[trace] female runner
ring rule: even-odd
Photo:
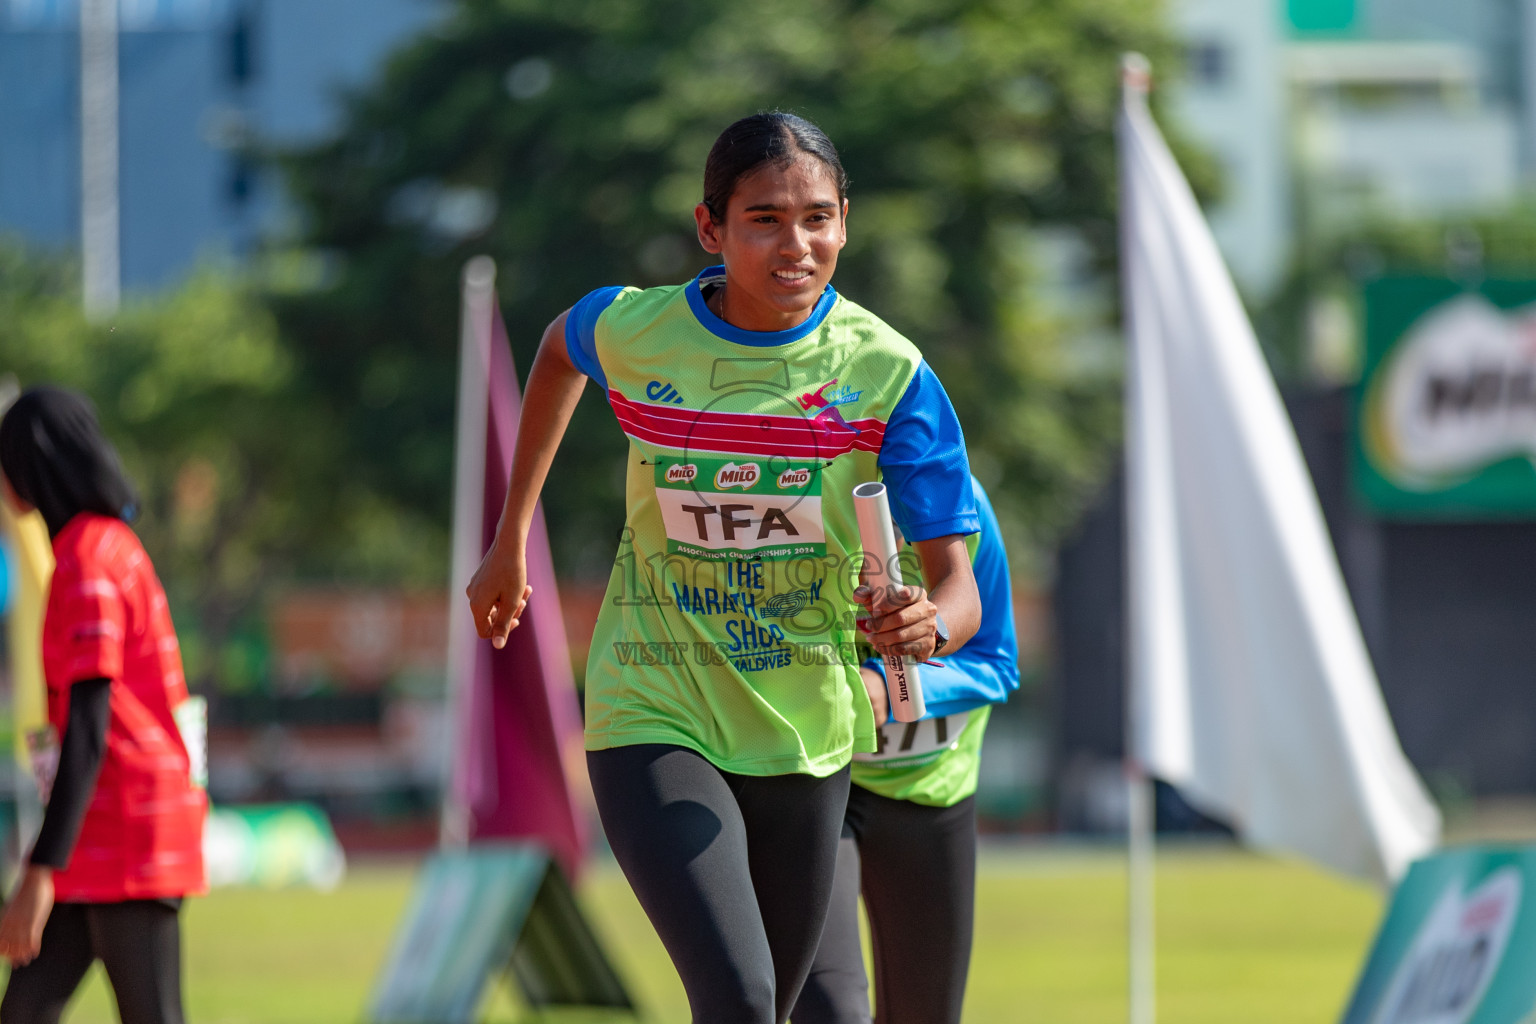
[[[846,234],[846,177],[830,140],[807,120],[777,112],[746,117],[727,128],[709,153],[696,223],[700,244],[723,261],[680,287],[598,289],[551,322],[529,374],[507,499],[494,542],[467,590],[477,629],[500,647],[527,601],[525,542],[536,498],[587,377],[601,385],[629,441],[626,526],[595,635],[586,678],[586,748],[593,787],[609,844],[680,973],[696,1024],[769,1024],[786,1020],[814,956],[830,896],[853,751],[873,749],[873,718],[853,656],[855,602],[869,609],[875,645],[925,659],[942,643],[963,644],[981,616],[964,537],[979,529],[959,422],[938,380],[909,341],[829,286]],[[890,489],[895,519],[920,552],[927,587],[859,586],[860,548],[851,488],[879,476]]]
[[[1018,687],[1017,647],[1009,570],[994,511],[979,482],[973,482],[982,527],[974,542],[973,566],[984,610],[979,630],[962,648],[944,657],[943,666],[920,669],[929,716],[915,725],[885,724],[876,753],[856,755],[831,907],[811,973],[791,1016],[794,1024],[871,1024],[869,989],[860,947],[857,904],[862,887],[870,929],[875,979],[875,1019],[881,1024],[959,1024],[971,950],[975,897],[976,821],[975,800],[982,740],[992,703],[1003,701]],[[879,721],[885,721],[883,663],[872,659],[862,670]]]
[[[8,499],[22,513],[37,508],[48,528],[56,561],[44,617],[43,658],[51,735],[58,739],[33,752],[47,804],[43,822],[14,896],[0,919],[0,953],[14,965],[0,1008],[0,1024],[54,1024],[94,960],[103,961],[124,1024],[182,1024],[179,910],[182,897],[205,891],[201,832],[208,807],[177,718],[188,696],[166,599],[149,559],[125,520],[133,514],[134,494],[87,401],[67,391],[39,388],[23,393],[0,421],[0,464]],[[200,733],[189,744],[201,749]]]

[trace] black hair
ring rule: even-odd
[[[834,145],[820,128],[802,117],[782,111],[771,111],[743,117],[725,129],[712,146],[705,165],[703,202],[717,222],[724,218],[729,199],[740,180],[767,163],[786,168],[799,154],[810,155],[820,160],[830,171],[837,186],[839,203],[847,197],[848,178]]]
[[[92,405],[81,395],[60,388],[40,387],[26,390],[0,418],[0,468],[16,495],[39,510],[51,535],[56,537],[73,517],[82,512],[93,512],[130,521],[136,517],[138,497],[122,468],[117,453],[103,434]]]

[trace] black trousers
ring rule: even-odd
[[[974,796],[944,809],[883,797],[853,785],[850,794],[831,907],[813,968],[791,1016],[795,1024],[868,1024],[872,1020],[858,930],[857,903],[861,889],[870,926],[875,983],[875,1019],[881,1024],[959,1024],[972,944],[975,891],[976,832]]]
[[[45,926],[39,956],[26,965],[13,969],[0,1007],[0,1024],[55,1024],[92,963],[100,958],[115,993],[121,1024],[183,1024],[178,901],[138,900],[115,903],[56,903]]]
[[[825,779],[799,774],[758,777],[723,772],[697,753],[677,746],[652,744],[588,752],[589,772],[605,833],[620,866],[673,961],[687,992],[694,1024],[783,1024],[816,955],[830,897],[849,781],[847,767]]]

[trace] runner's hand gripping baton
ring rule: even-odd
[[[891,577],[881,585],[902,586],[897,559],[897,550],[885,485],[876,481],[857,485],[852,491],[863,552],[866,558],[878,559],[881,575]],[[889,705],[896,721],[906,723],[919,721],[926,712],[917,662],[908,656],[884,655],[885,677]]]

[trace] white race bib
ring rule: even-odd
[[[909,761],[916,763],[933,759],[948,750],[957,749],[959,736],[968,722],[968,713],[960,713],[942,717],[926,719],[913,723],[887,722],[877,728],[877,751],[870,753],[855,753],[852,760],[866,763],[876,763],[892,766],[897,763]]]
[[[189,773],[192,784],[198,788],[207,788],[207,700],[200,696],[190,696],[173,710],[173,716],[189,757]]]
[[[809,465],[787,464],[776,473],[772,460],[668,457],[657,463],[655,475],[656,497],[670,553],[709,559],[771,560],[825,556],[826,546],[822,514],[819,471]]]

